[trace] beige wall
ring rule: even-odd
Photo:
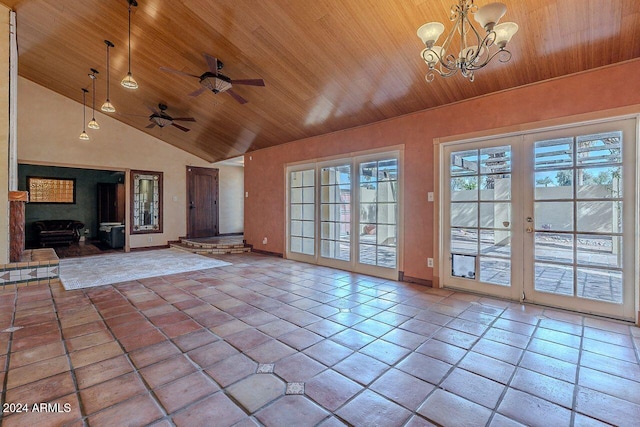
[[[244,171],[242,166],[231,166],[215,163],[211,166],[219,169],[219,234],[242,233],[244,228]]]
[[[484,131],[554,119],[575,115],[640,104],[640,79],[635,78],[640,74],[640,60],[549,81],[420,112],[374,124],[307,139],[251,153],[245,157],[245,190],[249,192],[249,198],[245,199],[245,238],[249,244],[271,252],[285,253],[285,164],[404,144],[404,228],[403,245],[404,261],[400,268],[407,276],[429,280],[433,278],[433,270],[426,265],[427,257],[434,257],[434,202],[427,202],[427,192],[434,191],[434,138]],[[263,236],[268,236],[268,245],[262,245]]]
[[[0,215],[0,264],[5,264],[9,262],[9,205],[8,201],[9,181],[9,172],[8,168],[9,158],[9,55],[10,48],[9,37],[9,14],[10,10],[5,6],[0,4],[0,27],[5,29],[0,33],[0,153],[4,153],[0,157],[3,164],[0,168],[0,188],[2,188],[2,193],[0,196],[0,212],[5,213]]]
[[[164,225],[162,234],[130,235],[130,248],[163,245],[186,234],[186,166],[213,167],[213,165],[120,122],[100,112],[96,112],[96,118],[101,126],[100,130],[94,131],[87,129],[91,139],[87,141],[78,140],[78,136],[82,130],[82,105],[25,79],[19,78],[18,138],[18,158],[20,163],[42,164],[113,170],[139,169],[164,172]],[[228,174],[222,172],[222,180]]]

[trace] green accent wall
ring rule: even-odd
[[[124,183],[124,172],[84,169],[34,165],[20,164],[18,170],[19,190],[27,191],[27,176],[54,178],[76,178],[76,204],[51,204],[27,203],[25,209],[26,226],[25,230],[27,244],[34,244],[36,239],[32,223],[40,220],[59,219],[77,220],[84,223],[89,232],[86,236],[90,238],[96,238],[98,233],[98,216],[97,183]]]

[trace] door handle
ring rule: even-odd
[[[526,232],[528,233],[532,233],[533,232],[533,228],[529,226],[529,227],[526,228]]]

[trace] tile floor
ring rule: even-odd
[[[233,266],[68,292],[60,286],[32,286],[0,294],[0,378],[2,382],[3,426],[89,425],[94,426],[152,425],[159,426],[385,426],[567,426],[640,425],[640,329],[626,324],[554,310],[395,282],[254,254],[217,256]]]

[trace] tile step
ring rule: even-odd
[[[204,244],[190,245],[183,241],[179,243],[171,243],[169,247],[174,247],[183,250],[199,254],[233,254],[240,253],[251,252],[251,247],[246,247],[242,244],[240,245],[226,245]]]

